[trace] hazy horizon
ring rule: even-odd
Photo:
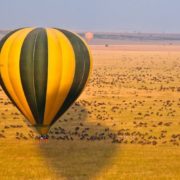
[[[29,1],[17,0],[9,1],[11,0],[0,0],[1,4],[0,9],[0,29],[4,29],[4,30],[17,28],[26,26],[47,27],[59,27],[75,31],[112,32],[116,33],[119,32],[129,32],[152,33],[180,33],[180,23],[177,23],[177,19],[180,15],[179,6],[180,8],[180,1],[176,0],[172,1],[164,0],[153,0],[149,1],[139,0],[114,0],[110,1],[106,0],[90,0],[92,1],[77,0],[73,2],[69,0],[60,0],[62,1],[54,0],[51,1],[47,0],[41,0],[37,1],[33,0]]]

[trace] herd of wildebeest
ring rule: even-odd
[[[102,60],[104,55],[94,52],[95,61],[92,75],[85,90],[81,96],[61,118],[53,125],[49,131],[49,141],[53,140],[70,141],[76,140],[87,141],[108,141],[113,143],[128,144],[154,145],[161,145],[170,144],[176,146],[180,146],[180,134],[178,130],[180,126],[180,75],[179,77],[180,67],[179,58],[174,56],[166,58],[158,54],[152,55],[135,54],[134,56],[122,54],[121,56],[115,55],[104,57],[104,64]],[[10,137],[19,140],[37,139],[38,135],[35,130],[16,109],[0,88],[0,139],[4,139]]]

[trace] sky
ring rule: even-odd
[[[180,33],[180,0],[0,0],[0,29],[12,29],[16,28],[29,26],[46,27],[57,27],[77,31],[109,32],[142,32],[165,33]]]

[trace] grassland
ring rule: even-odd
[[[1,90],[0,93],[0,179],[110,179],[180,179],[180,173],[180,74],[180,48],[177,46],[134,46],[115,46],[111,47],[95,46],[91,46],[94,59],[94,67],[92,75],[87,87],[81,96],[76,102],[51,129],[49,133],[50,139],[46,142],[40,142],[34,139],[38,133],[29,125],[21,114],[16,109],[7,98]]]

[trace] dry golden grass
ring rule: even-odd
[[[94,59],[94,69],[89,83],[84,92],[78,100],[51,129],[49,133],[51,139],[46,143],[41,143],[33,138],[37,135],[35,130],[29,125],[25,121],[24,117],[11,104],[2,91],[0,91],[0,179],[179,179],[180,177],[180,109],[180,57],[179,46],[147,46],[117,46],[113,47],[93,46],[92,51]]]

